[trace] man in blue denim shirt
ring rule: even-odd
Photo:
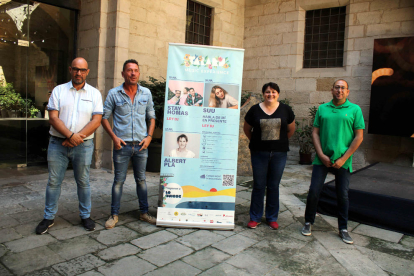
[[[122,85],[109,90],[104,106],[104,113],[102,121],[102,125],[114,142],[113,156],[115,175],[112,190],[111,215],[104,226],[108,229],[114,228],[118,220],[123,185],[126,178],[129,160],[132,159],[133,170],[140,210],[140,219],[148,222],[152,224],[156,224],[156,219],[148,213],[148,207],[146,179],[145,175],[148,152],[148,147],[151,141],[155,126],[155,112],[153,106],[152,96],[150,90],[137,84],[140,74],[138,61],[131,59],[124,62],[122,74],[125,81]],[[111,127],[108,120],[111,115],[113,115],[113,130]],[[148,129],[146,121],[150,122]]]

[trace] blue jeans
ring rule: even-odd
[[[141,213],[147,213],[148,211],[147,188],[145,179],[146,179],[145,175],[148,153],[148,149],[140,150],[139,142],[126,142],[127,145],[118,150],[113,149],[113,155],[115,174],[112,191],[111,215],[119,215],[120,203],[122,195],[123,185],[126,179],[129,161],[132,159],[132,163],[135,181],[136,183],[136,192],[138,197],[140,210]]]
[[[323,165],[314,165],[312,173],[311,182],[307,199],[305,214],[305,221],[314,224],[319,198],[328,172],[334,173],[335,177],[335,186],[337,199],[338,211],[338,226],[339,230],[347,229],[348,213],[349,206],[348,193],[349,187],[350,173],[349,169],[339,168],[341,169],[336,169],[331,167],[329,168]]]
[[[66,139],[52,136],[49,142],[47,159],[48,163],[49,178],[46,190],[46,197],[44,213],[44,219],[53,220],[58,210],[58,202],[61,191],[61,184],[68,166],[69,161],[71,161],[73,167],[74,175],[77,185],[77,191],[79,202],[80,217],[83,219],[89,218],[91,209],[91,191],[89,181],[89,174],[94,146],[93,139],[86,140],[84,143],[72,148],[62,146],[62,142]]]
[[[257,222],[260,222],[263,215],[265,190],[267,186],[266,199],[266,210],[265,214],[267,222],[277,221],[279,209],[279,186],[285,166],[287,157],[287,152],[257,151],[251,151],[251,160],[253,171],[253,177],[254,181],[252,194],[251,196],[250,219]]]

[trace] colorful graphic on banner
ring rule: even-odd
[[[234,223],[239,125],[241,88],[243,67],[244,50],[237,49],[179,44],[170,44],[169,49],[167,75],[167,83],[164,114],[164,122],[159,201],[159,206],[157,216],[157,225],[162,226],[219,229],[234,229]]]

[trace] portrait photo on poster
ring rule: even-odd
[[[183,158],[199,158],[200,148],[200,134],[194,133],[170,132],[165,132],[164,151],[164,157]]]
[[[170,80],[168,86],[168,91],[169,89],[167,104],[172,105],[177,105],[194,106],[199,107],[203,106],[204,98],[204,82],[196,82],[176,80]]]
[[[235,109],[239,109],[239,101],[238,103],[239,95],[239,85],[226,84],[212,83],[206,83],[204,88],[206,101],[205,99],[204,103],[204,107],[222,108]]]

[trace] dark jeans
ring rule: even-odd
[[[123,145],[121,149],[117,150],[113,149],[113,155],[115,176],[112,188],[112,192],[111,215],[118,215],[121,203],[121,199],[123,188],[123,186],[127,176],[128,164],[130,160],[132,160],[132,164],[135,182],[136,182],[136,192],[138,197],[140,212],[143,213],[147,213],[148,211],[147,188],[145,179],[146,179],[145,175],[148,153],[148,148],[140,151],[141,147],[137,142],[126,142],[126,145]]]
[[[254,180],[253,189],[251,197],[250,215],[250,219],[257,222],[260,222],[263,215],[265,190],[267,186],[266,201],[266,210],[265,214],[267,222],[277,221],[279,209],[279,186],[285,166],[287,157],[287,152],[257,151],[251,151],[251,160],[253,171],[253,176]]]
[[[349,169],[339,168],[341,169],[329,168],[323,165],[314,165],[313,168],[310,188],[308,193],[305,214],[305,221],[314,224],[319,198],[328,172],[334,173],[335,177],[335,186],[337,199],[338,211],[338,226],[339,230],[347,229],[348,214],[349,204],[348,195],[350,174]]]

